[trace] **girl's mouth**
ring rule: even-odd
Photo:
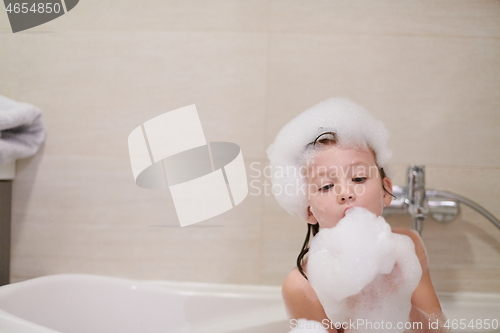
[[[346,207],[343,213],[343,216],[341,217],[345,217],[346,216],[346,212],[350,209],[354,207],[349,207],[351,206],[347,207]]]

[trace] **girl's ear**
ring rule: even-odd
[[[384,192],[383,193],[384,207],[387,207],[391,202],[393,198],[391,194],[389,194],[392,193],[392,182],[390,178],[386,177],[384,177],[383,181],[383,185],[384,187],[387,191],[382,191]],[[386,192],[389,191],[391,193],[388,193]]]
[[[307,222],[312,225],[317,224],[318,222],[317,220],[311,211],[310,206],[308,208],[308,215]]]

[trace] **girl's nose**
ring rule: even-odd
[[[354,200],[355,199],[355,195],[353,191],[352,190],[351,186],[347,185],[343,185],[345,186],[342,186],[339,194],[338,195],[338,201],[339,203],[343,203]]]

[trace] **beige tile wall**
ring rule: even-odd
[[[399,1],[282,1],[274,0],[108,1],[84,0],[65,16],[24,32],[11,34],[5,10],[0,8],[0,94],[41,106],[48,133],[47,141],[37,156],[19,161],[14,185],[11,281],[58,273],[85,273],[139,278],[278,285],[293,266],[305,233],[305,223],[284,213],[272,196],[264,194],[266,178],[257,174],[267,163],[265,151],[282,125],[306,108],[329,96],[346,96],[363,105],[386,123],[391,135],[396,184],[402,184],[407,164],[426,164],[428,187],[456,192],[476,201],[500,218],[500,62],[500,4],[497,0]],[[247,199],[233,210],[189,228],[179,228],[169,191],[145,190],[134,186],[128,157],[127,136],[138,124],[160,114],[195,102],[208,140],[236,142],[242,148],[250,181],[254,181]],[[444,226],[428,220],[423,233],[437,290],[500,291],[500,230],[466,207],[457,221]],[[390,217],[391,224],[409,226],[407,216]]]

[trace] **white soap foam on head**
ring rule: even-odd
[[[306,270],[307,276],[321,303],[329,319],[334,323],[352,320],[362,324],[357,326],[355,332],[398,332],[395,328],[398,323],[408,323],[411,306],[411,295],[419,283],[422,273],[421,265],[415,251],[414,243],[408,236],[392,233],[390,227],[384,219],[361,207],[356,207],[347,211],[346,216],[334,227],[320,230],[312,240],[310,247]],[[405,331],[404,327],[399,332]]]
[[[388,134],[383,123],[372,116],[362,107],[345,98],[330,98],[306,110],[293,119],[280,130],[273,143],[266,149],[272,171],[273,192],[280,205],[291,214],[307,220],[307,211],[308,203],[307,198],[306,183],[303,171],[304,156],[308,144],[312,143],[323,132],[334,132],[337,139],[339,147],[350,147],[365,148],[369,147],[374,151],[378,167],[387,169],[392,153],[387,147]]]

